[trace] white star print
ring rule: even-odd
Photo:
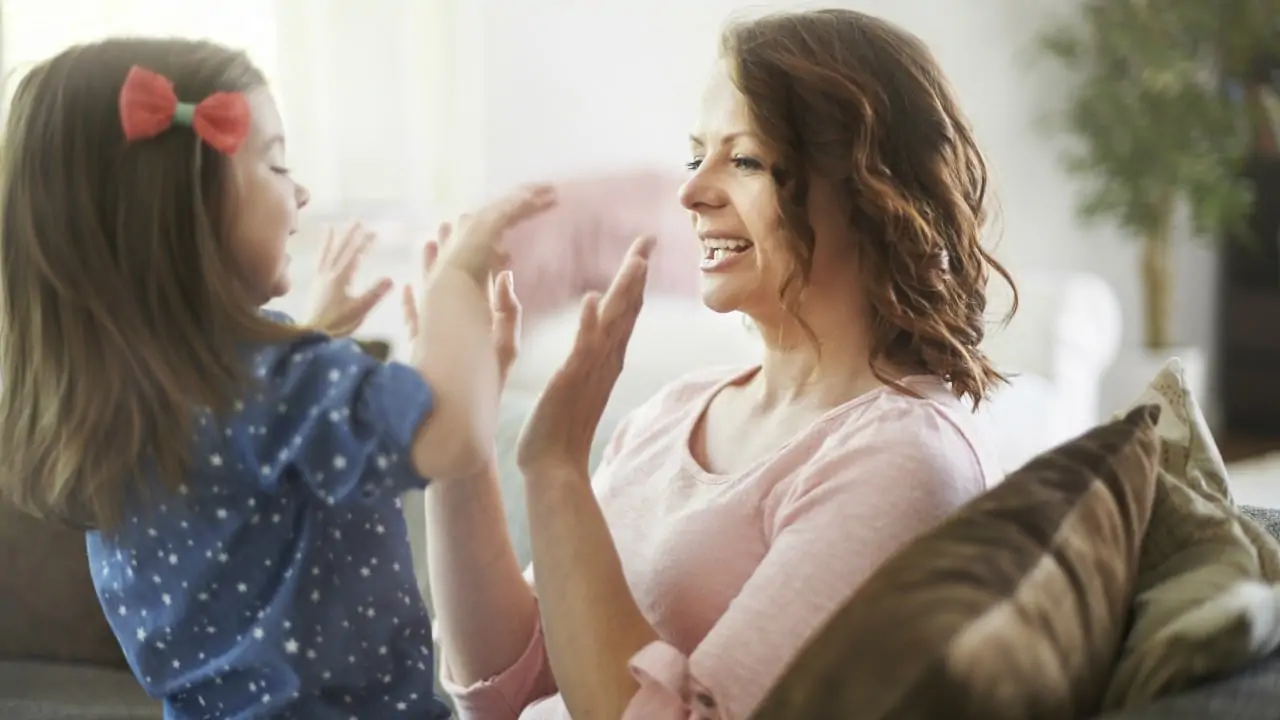
[[[299,643],[295,640],[291,638],[284,643],[285,652],[290,655],[296,655],[299,651]]]

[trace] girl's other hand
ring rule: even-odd
[[[390,278],[382,277],[370,288],[360,293],[353,293],[351,286],[362,259],[376,236],[356,222],[338,239],[332,227],[328,232],[321,253],[312,292],[312,317],[310,325],[335,337],[345,337],[355,332],[375,306],[385,298],[394,285]]]

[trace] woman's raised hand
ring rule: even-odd
[[[527,478],[548,470],[570,469],[586,474],[593,438],[623,366],[629,340],[642,307],[650,257],[654,244],[652,238],[640,238],[633,243],[613,281],[603,296],[593,293],[584,298],[577,336],[569,356],[547,385],[523,428],[518,444],[517,463]]]

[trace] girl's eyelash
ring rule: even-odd
[[[279,166],[272,166],[271,169],[274,172],[279,174],[286,175],[290,174],[290,169],[285,167]]]
[[[700,166],[702,162],[702,158],[695,158],[685,164],[686,169],[690,171],[696,171]]]

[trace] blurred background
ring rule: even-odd
[[[1280,446],[1280,255],[1277,234],[1277,0],[1183,3],[1074,0],[865,0],[838,4],[882,15],[919,35],[935,51],[969,114],[990,163],[1001,212],[989,235],[997,255],[1033,294],[1040,285],[1061,287],[1048,310],[1014,320],[1007,333],[1015,366],[1052,377],[1085,363],[1097,376],[1085,392],[1095,418],[1127,405],[1167,357],[1179,356],[1228,455],[1255,455]],[[687,240],[674,196],[686,157],[685,136],[716,47],[717,29],[731,16],[807,4],[727,0],[224,0],[2,0],[0,57],[10,89],[25,67],[73,43],[119,33],[204,36],[246,49],[268,73],[285,115],[291,165],[316,198],[294,257],[300,289],[282,305],[305,315],[306,276],[318,226],[362,219],[383,236],[364,273],[411,280],[420,243],[438,220],[520,181],[552,180],[571,188],[572,208],[543,230],[517,278],[539,313],[550,312],[605,273],[624,235],[662,231],[674,248]],[[675,249],[659,283],[665,295],[694,297],[697,273]],[[365,336],[397,338],[399,309],[387,302],[364,329]]]

